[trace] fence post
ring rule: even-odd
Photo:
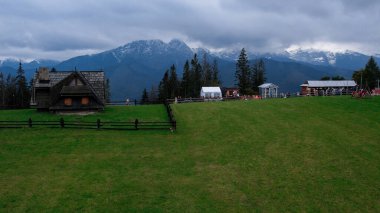
[[[136,99],[134,101],[136,107],[137,103],[137,100]]]
[[[138,127],[138,121],[139,123],[138,119],[135,119],[135,128],[137,131]]]
[[[176,129],[176,120],[173,121],[173,127],[175,131]]]
[[[100,129],[100,119],[97,119],[97,129]]]
[[[28,124],[29,128],[32,128],[32,119],[30,117],[28,120]]]
[[[60,124],[61,128],[64,128],[64,119],[62,117],[60,120]]]

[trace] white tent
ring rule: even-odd
[[[272,83],[265,83],[259,86],[258,86],[261,92],[261,94],[260,92],[262,98],[276,98],[278,93],[278,86]]]
[[[201,89],[200,96],[204,98],[222,98],[222,93],[220,87],[202,87]]]

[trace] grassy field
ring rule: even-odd
[[[173,105],[179,129],[174,133],[167,131],[110,131],[54,129],[0,129],[0,212],[48,211],[53,212],[94,211],[119,211],[232,212],[242,211],[273,212],[380,212],[380,98],[358,100],[347,97],[317,97],[313,98],[278,99],[274,100],[201,103]],[[143,106],[127,108],[108,108],[105,113],[83,117],[69,116],[66,119],[88,119],[100,117],[106,119],[167,119],[163,106]],[[57,119],[53,114],[37,114],[33,111],[0,111],[0,120],[7,119],[35,117],[46,119]]]
[[[62,116],[65,120],[74,121],[72,120],[85,121],[95,121],[99,118],[103,121],[134,121],[136,118],[142,121],[166,121],[168,120],[165,108],[161,105],[145,105],[141,106],[117,106],[107,107],[105,111],[93,114],[85,115],[59,115],[48,112],[38,112],[34,109],[24,110],[0,110],[0,120],[14,120],[25,121],[32,117],[32,120],[49,121],[53,120],[54,121],[59,120]]]

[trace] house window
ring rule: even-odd
[[[64,105],[67,106],[72,106],[72,98],[65,98],[64,101]]]
[[[89,98],[87,97],[82,97],[81,102],[82,105],[89,105]]]

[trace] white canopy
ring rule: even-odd
[[[257,87],[262,88],[278,88],[278,86],[272,83],[265,83],[259,86]]]
[[[222,93],[220,87],[203,87],[201,88],[201,92],[200,96],[202,97],[211,98],[222,97]]]
[[[201,91],[207,93],[205,92],[209,93],[213,93],[217,92],[221,93],[221,91],[220,87],[202,87]]]

